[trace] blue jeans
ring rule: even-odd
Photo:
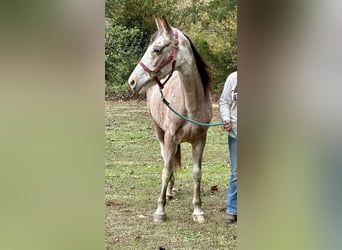
[[[229,184],[228,192],[227,197],[227,211],[226,209],[227,214],[236,215],[237,215],[237,139],[234,138],[230,136],[228,136],[228,141],[230,157],[231,167],[231,176]]]

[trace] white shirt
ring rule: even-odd
[[[232,125],[232,128],[236,135],[237,135],[237,71],[235,71],[228,76],[226,80],[222,94],[221,94],[219,106],[220,114],[222,121],[230,121]],[[235,137],[234,133],[230,132],[230,136],[235,138]]]

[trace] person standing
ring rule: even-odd
[[[230,156],[231,170],[231,174],[227,196],[227,209],[226,211],[227,215],[226,222],[229,224],[237,222],[237,70],[228,76],[225,83],[223,91],[220,98],[219,108],[221,119],[225,123],[224,128],[228,133],[228,144]]]

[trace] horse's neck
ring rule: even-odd
[[[196,65],[190,65],[190,62],[186,62],[188,63],[182,67],[181,68],[179,73],[181,79],[181,83],[185,100],[184,99],[185,107],[185,108],[188,113],[194,113],[199,110],[202,106],[202,104],[206,103],[203,86],[201,80],[200,75],[197,69]]]

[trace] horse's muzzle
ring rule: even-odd
[[[131,90],[134,90],[136,86],[136,82],[133,78],[132,80],[129,80],[129,83]]]
[[[138,92],[139,92],[140,88],[138,88],[137,81],[134,77],[130,77],[128,81],[131,91]]]

